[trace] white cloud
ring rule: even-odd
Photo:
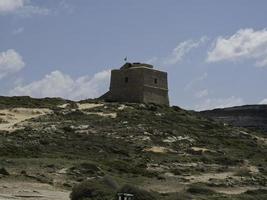
[[[29,96],[42,98],[43,97],[62,97],[68,99],[77,100],[97,97],[107,91],[108,86],[110,78],[110,70],[106,70],[95,74],[93,77],[83,76],[76,79],[71,78],[70,76],[59,71],[54,71],[47,75],[42,79],[31,83],[27,85],[18,86],[13,89],[8,94],[12,96],[25,95],[29,95]]]
[[[27,17],[33,15],[49,15],[51,13],[51,9],[50,11],[49,9],[36,6],[30,5],[26,5],[28,6],[24,6],[23,9],[20,9],[15,12],[19,15]]]
[[[187,40],[180,43],[174,48],[170,54],[165,57],[153,57],[145,61],[145,63],[152,64],[162,65],[164,66],[169,65],[173,65],[178,63],[181,62],[186,55],[187,54],[192,50],[199,47],[200,45],[205,43],[208,39],[205,35],[198,40]]]
[[[0,13],[6,13],[16,11],[18,9],[22,8],[24,6],[25,2],[25,0],[0,0]]]
[[[8,50],[4,52],[0,52],[0,79],[6,76],[17,72],[21,70],[25,65],[25,64],[23,60],[21,55],[16,52],[15,50],[11,49]]]
[[[242,98],[240,98],[232,96],[233,97],[225,98],[210,98],[206,99],[200,104],[195,106],[195,109],[199,111],[204,110],[206,110],[218,108],[222,108],[235,106],[239,106],[244,104],[244,102]]]
[[[194,79],[187,84],[184,89],[186,91],[191,90],[194,86],[195,85],[204,80],[208,77],[208,73],[206,72],[204,73],[200,76]]]
[[[213,48],[208,52],[207,61],[208,62],[231,61],[241,60],[246,59],[251,59],[255,60],[255,64],[258,66],[267,66],[267,29],[255,31],[252,29],[241,29],[231,36],[227,38],[222,37],[218,37],[215,42]]]
[[[9,14],[13,13],[18,14],[24,16],[29,16],[34,14],[45,15],[49,14],[50,12],[50,10],[46,8],[43,8],[38,6],[32,5],[32,4],[31,0],[0,0],[0,14]]]
[[[208,96],[209,93],[207,89],[203,89],[205,90],[198,91],[195,93],[195,97],[198,98],[202,98]]]
[[[267,98],[265,99],[263,99],[263,100],[258,103],[260,104],[267,104]]]
[[[176,64],[177,63],[181,61],[184,57],[187,54],[193,49],[197,48],[198,47],[202,44],[207,41],[207,37],[202,37],[201,39],[197,41],[191,40],[187,40],[183,42],[182,42],[176,46],[173,50],[171,54],[164,59],[163,64],[170,65]]]

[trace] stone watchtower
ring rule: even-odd
[[[169,105],[167,76],[167,73],[153,69],[152,65],[140,63],[126,63],[119,69],[115,69],[111,71],[110,91],[105,94],[100,98],[109,101],[123,102],[146,103],[154,103],[158,104]]]

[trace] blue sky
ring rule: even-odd
[[[200,110],[246,104],[267,103],[267,21],[267,0],[226,0],[222,1],[206,0],[73,0],[0,0],[0,95],[29,95],[34,97],[57,96],[77,100],[92,97],[96,97],[108,90],[110,69],[118,68],[123,64],[125,55],[132,62],[150,62],[157,68],[168,72],[171,104],[180,106],[184,108]]]

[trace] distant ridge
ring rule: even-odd
[[[206,117],[219,121],[230,124],[234,126],[242,127],[251,129],[252,130],[259,130],[267,133],[267,105],[245,105],[243,106],[239,106],[226,108],[218,109],[203,111],[199,112],[202,116]]]

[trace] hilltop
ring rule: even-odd
[[[56,98],[35,99],[28,97],[0,97],[0,169],[0,186],[0,197],[7,198],[18,197],[22,199],[29,197],[47,199],[67,199],[72,187],[84,181],[91,182],[97,195],[104,199],[109,199],[114,196],[117,190],[125,184],[133,185],[149,192],[154,199],[168,199],[172,200],[185,199],[263,199],[267,197],[266,189],[267,185],[267,141],[266,134],[260,131],[237,127],[203,117],[198,113],[184,110],[176,106],[170,107],[152,104],[110,103],[94,100],[86,100],[77,102]],[[108,180],[109,184],[104,184],[102,180]],[[22,183],[24,185],[23,189],[19,188]]]

